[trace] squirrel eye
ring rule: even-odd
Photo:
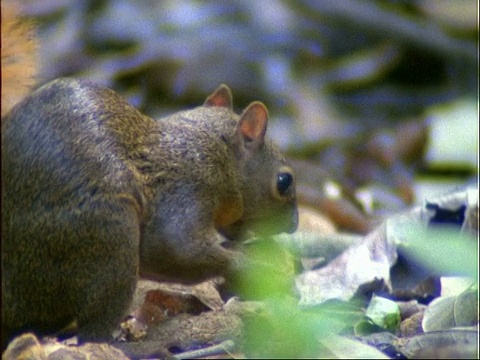
[[[282,196],[286,195],[293,183],[293,176],[289,173],[281,173],[277,175],[277,187],[278,193]]]

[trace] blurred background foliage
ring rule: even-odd
[[[176,0],[30,0],[25,2],[26,15],[36,20],[41,38],[42,83],[62,75],[86,78],[113,88],[129,99],[131,104],[154,117],[199,105],[221,82],[232,87],[236,109],[240,110],[253,100],[262,100],[270,110],[269,134],[291,157],[309,161],[304,171],[303,163],[293,165],[300,170],[300,179],[311,172],[311,165],[334,178],[355,208],[365,212],[372,211],[372,194],[383,207],[395,211],[415,202],[414,175],[433,169],[425,160],[431,141],[432,110],[437,105],[466,101],[474,112],[478,101],[478,37],[477,0],[373,0],[365,1],[343,0],[224,0],[220,1]],[[478,116],[469,111],[468,122],[460,122],[461,132],[442,145],[454,153],[465,147],[463,134],[477,132]],[[476,175],[478,137],[469,138],[470,158],[453,172],[464,181]],[[377,189],[369,194],[370,204],[359,204],[359,194],[366,185]],[[328,196],[325,181],[311,186],[324,192],[318,196],[323,199]],[[448,163],[440,172],[451,174]]]

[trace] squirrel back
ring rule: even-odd
[[[276,147],[265,138],[268,116],[267,108],[260,102],[252,102],[240,116],[233,113],[231,91],[223,84],[200,107],[155,120],[140,113],[113,91],[86,81],[70,79],[58,79],[40,88],[14,107],[2,120],[2,330],[8,338],[23,331],[34,331],[40,334],[51,334],[76,321],[81,340],[105,341],[122,319],[132,299],[138,275],[156,280],[172,280],[190,283],[221,275],[228,278],[244,265],[241,253],[224,247],[222,242],[246,239],[250,230],[265,234],[295,231],[297,223],[294,175]]]

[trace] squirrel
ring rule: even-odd
[[[76,321],[79,341],[111,341],[111,333],[121,322],[131,302],[138,278],[193,283],[217,276],[232,277],[247,264],[240,250],[230,246],[246,239],[251,231],[263,235],[295,231],[298,223],[294,174],[277,147],[265,137],[269,113],[263,103],[254,101],[238,116],[233,110],[232,95],[228,86],[222,85],[208,97],[202,106],[156,120],[141,113],[114,91],[85,80],[62,78],[48,83],[30,94],[3,116],[1,124],[2,148],[2,346],[14,336],[29,330],[39,335],[54,334]],[[5,68],[2,54],[2,75]]]

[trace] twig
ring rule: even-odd
[[[235,343],[231,340],[226,340],[219,344],[209,347],[173,355],[173,359],[179,359],[200,358],[208,356],[222,354],[232,352],[235,347]]]
[[[393,12],[387,11],[376,5],[368,2],[347,0],[339,1],[323,1],[303,0],[302,3],[307,6],[309,11],[315,11],[322,16],[333,18],[351,25],[356,25],[366,29],[380,33],[387,37],[392,37],[403,42],[416,45],[448,57],[456,55],[461,56],[475,64],[477,60],[477,50],[475,44],[454,39],[445,34],[440,27],[431,21],[424,19],[418,19],[402,17]]]

